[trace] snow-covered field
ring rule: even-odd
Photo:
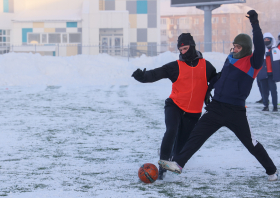
[[[158,158],[157,152],[165,129],[163,108],[165,99],[169,96],[171,89],[171,83],[168,79],[150,84],[141,84],[131,78],[132,72],[138,68],[153,69],[176,59],[178,55],[167,52],[156,57],[143,57],[132,59],[128,62],[126,58],[116,58],[103,54],[95,56],[55,57],[43,57],[37,54],[8,54],[0,56],[0,129],[0,196],[23,198],[61,197],[65,198],[88,197],[222,197],[280,197],[280,181],[268,182],[264,169],[228,129],[223,128],[216,132],[192,158],[185,167],[182,174],[178,175],[168,172],[165,180],[156,182],[152,184],[145,184],[140,181],[137,174],[140,166],[145,163],[157,164]],[[247,101],[248,120],[250,121],[252,131],[256,137],[265,147],[278,168],[280,168],[280,113],[262,112],[262,105],[253,103],[261,97],[255,82],[251,93]],[[227,55],[218,53],[203,53],[204,57],[208,60],[220,71]]]

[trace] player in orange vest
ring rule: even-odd
[[[216,76],[216,70],[211,63],[202,58],[202,54],[195,49],[195,43],[190,33],[184,33],[179,36],[177,46],[180,52],[179,60],[171,62],[161,67],[149,71],[138,69],[131,75],[138,81],[144,83],[151,83],[166,78],[170,79],[172,83],[172,90],[170,96],[165,101],[165,117],[166,131],[163,137],[160,152],[160,159],[169,160],[172,152],[175,153],[179,153],[183,146],[186,142],[191,132],[201,115],[203,104],[208,86],[208,82],[214,77]],[[159,179],[163,179],[165,170],[160,167],[159,170]]]

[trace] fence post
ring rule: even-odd
[[[223,54],[224,52],[224,39],[223,41]]]
[[[128,61],[129,63],[130,50],[130,45],[128,43]]]

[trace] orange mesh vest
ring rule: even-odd
[[[196,67],[192,67],[188,65],[184,62],[178,60],[179,68],[179,75],[177,80],[172,85],[172,91],[170,97],[174,102],[177,106],[186,112],[193,113],[201,113],[206,93],[208,87],[206,73],[206,63],[205,59],[199,59],[198,65]]]

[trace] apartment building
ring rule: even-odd
[[[197,49],[204,51],[204,34],[209,34],[209,32],[204,32],[204,12],[194,7],[170,7],[170,2],[166,1],[161,4],[161,43],[168,46],[168,49],[172,51],[177,51],[176,47],[177,39],[180,34],[184,32],[190,32],[193,36],[195,40],[197,45]],[[232,42],[236,35],[240,33],[246,33],[250,35],[252,34],[251,26],[249,20],[246,18],[244,13],[247,13],[251,8],[243,4],[225,4],[212,11],[212,50],[215,51],[226,52],[231,46],[229,42]]]

